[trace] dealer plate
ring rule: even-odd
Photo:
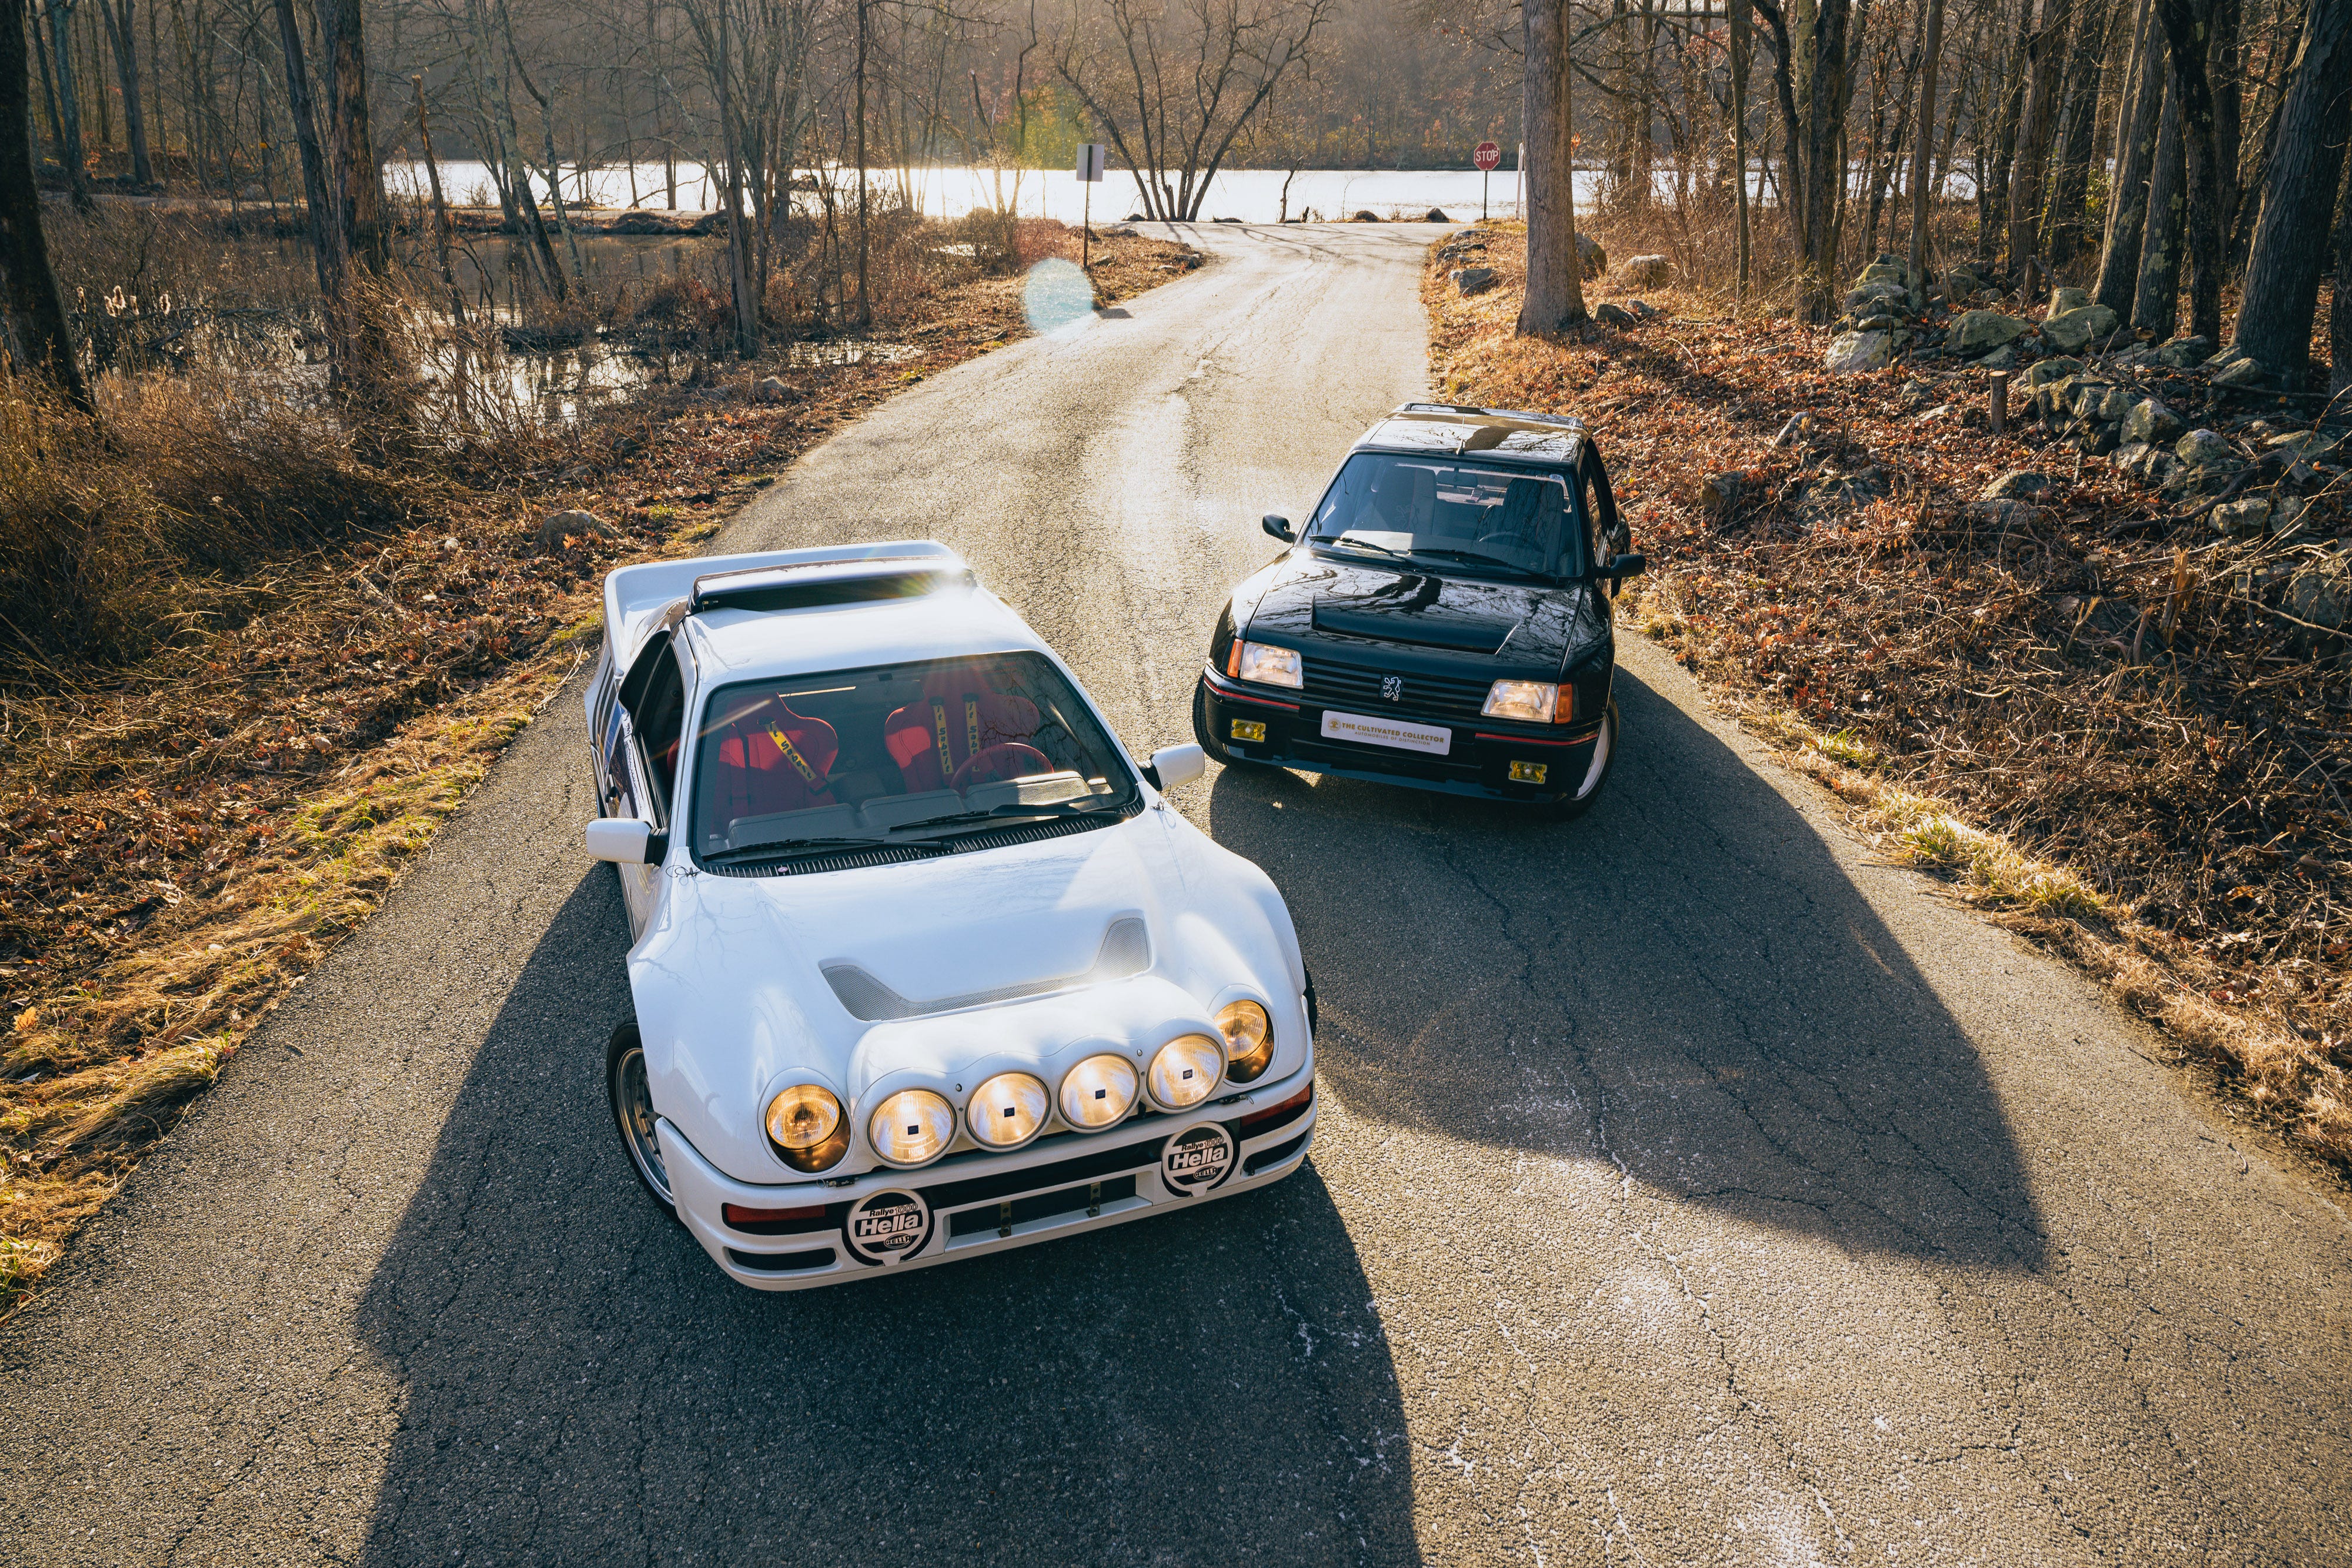
[[[1320,735],[1324,737],[1443,756],[1449,754],[1453,731],[1444,727],[1421,725],[1390,718],[1327,711],[1322,715]]]

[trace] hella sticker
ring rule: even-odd
[[[929,1207],[918,1194],[892,1188],[870,1194],[853,1204],[844,1219],[844,1239],[852,1253],[869,1264],[894,1264],[919,1252],[931,1235],[932,1217]]]
[[[1160,1162],[1163,1183],[1171,1191],[1181,1195],[1206,1192],[1219,1186],[1232,1171],[1235,1157],[1234,1141],[1220,1124],[1203,1124],[1172,1136],[1164,1146]]]

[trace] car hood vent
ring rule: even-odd
[[[1518,621],[1486,620],[1415,613],[1408,610],[1344,608],[1327,598],[1318,601],[1312,610],[1312,625],[1319,631],[1490,655],[1498,653],[1518,625]]]
[[[1150,967],[1150,941],[1145,921],[1130,915],[1111,922],[1094,964],[1083,972],[1006,986],[964,995],[916,1000],[905,998],[853,963],[842,961],[821,965],[821,972],[845,1009],[862,1021],[877,1022],[914,1018],[1111,982],[1142,973]]]

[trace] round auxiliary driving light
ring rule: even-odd
[[[1271,1062],[1273,1041],[1268,1018],[1264,1009],[1255,1001],[1244,999],[1232,1002],[1219,1011],[1216,1021],[1225,1041],[1226,1074],[1234,1082],[1248,1082],[1261,1075]]]
[[[1024,1144],[1043,1127],[1050,1103],[1044,1083],[1029,1074],[1016,1071],[1000,1074],[982,1083],[970,1099],[965,1117],[974,1139],[993,1149],[1010,1149]]]
[[[1118,1055],[1099,1054],[1080,1061],[1063,1079],[1058,1100],[1064,1118],[1075,1128],[1092,1130],[1108,1126],[1124,1117],[1134,1103],[1139,1081],[1135,1066]]]
[[[875,1110],[869,1123],[869,1137],[877,1155],[887,1164],[907,1168],[925,1165],[943,1153],[955,1134],[955,1113],[950,1103],[940,1094],[926,1089],[906,1089],[890,1095]]]
[[[1165,1110],[1181,1110],[1203,1102],[1217,1088],[1225,1053],[1222,1042],[1198,1034],[1179,1037],[1161,1047],[1150,1066],[1149,1082],[1151,1099]]]
[[[848,1131],[840,1103],[830,1092],[817,1085],[804,1084],[785,1089],[772,1100],[764,1118],[767,1133],[780,1158],[795,1170],[813,1173],[828,1169],[841,1159],[847,1147]]]

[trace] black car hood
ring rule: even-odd
[[[1248,635],[1300,646],[1382,648],[1411,662],[1475,660],[1482,666],[1540,680],[1556,680],[1569,656],[1608,638],[1608,620],[1594,613],[1586,584],[1558,586],[1435,574],[1416,565],[1390,567],[1297,550],[1269,568],[1252,605],[1235,607]]]

